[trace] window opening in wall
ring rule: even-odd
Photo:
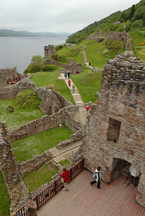
[[[117,142],[119,138],[120,132],[121,122],[117,120],[110,118],[109,119],[109,124],[107,136],[107,140],[110,141]]]

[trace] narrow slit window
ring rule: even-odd
[[[107,136],[107,140],[110,141],[117,142],[119,138],[121,125],[121,122],[117,120],[110,118],[109,120],[109,124]]]

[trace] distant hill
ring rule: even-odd
[[[0,37],[42,37],[40,36],[47,37],[66,37],[70,34],[64,33],[60,33],[44,32],[34,32],[22,31],[18,31],[6,29],[0,29]]]
[[[114,13],[107,17],[99,21],[97,21],[91,24],[80,31],[73,34],[68,37],[67,42],[68,43],[78,43],[85,39],[91,34],[98,32],[121,31],[133,31],[137,29],[144,30],[145,28],[145,0],[141,0],[138,4],[134,5],[126,10],[122,11],[117,11],[119,12]]]

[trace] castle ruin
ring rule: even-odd
[[[52,45],[47,45],[49,46],[44,46],[44,56],[47,57],[51,56],[56,53],[54,52],[56,51],[54,46]]]
[[[89,114],[88,121],[85,132],[84,144],[82,148],[83,155],[85,159],[85,166],[90,169],[94,169],[98,166],[102,166],[104,175],[103,174],[104,181],[110,183],[125,172],[128,176],[134,172],[138,179],[136,185],[139,193],[135,200],[141,205],[145,206],[145,63],[142,62],[135,57],[126,55],[120,56],[120,55],[109,61],[104,70],[102,87],[100,100],[93,107]]]

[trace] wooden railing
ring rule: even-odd
[[[36,203],[37,207],[37,210],[41,208],[44,205],[53,197],[60,191],[61,191],[64,186],[59,175],[58,175],[48,184],[46,184],[41,187],[40,190],[37,191],[33,193],[32,198]],[[72,180],[83,171],[84,165],[84,160],[80,160],[80,161],[76,163],[73,167],[70,168],[70,176],[71,180]],[[28,214],[28,210],[26,206],[23,207],[17,211],[15,215],[18,216],[29,216]]]

